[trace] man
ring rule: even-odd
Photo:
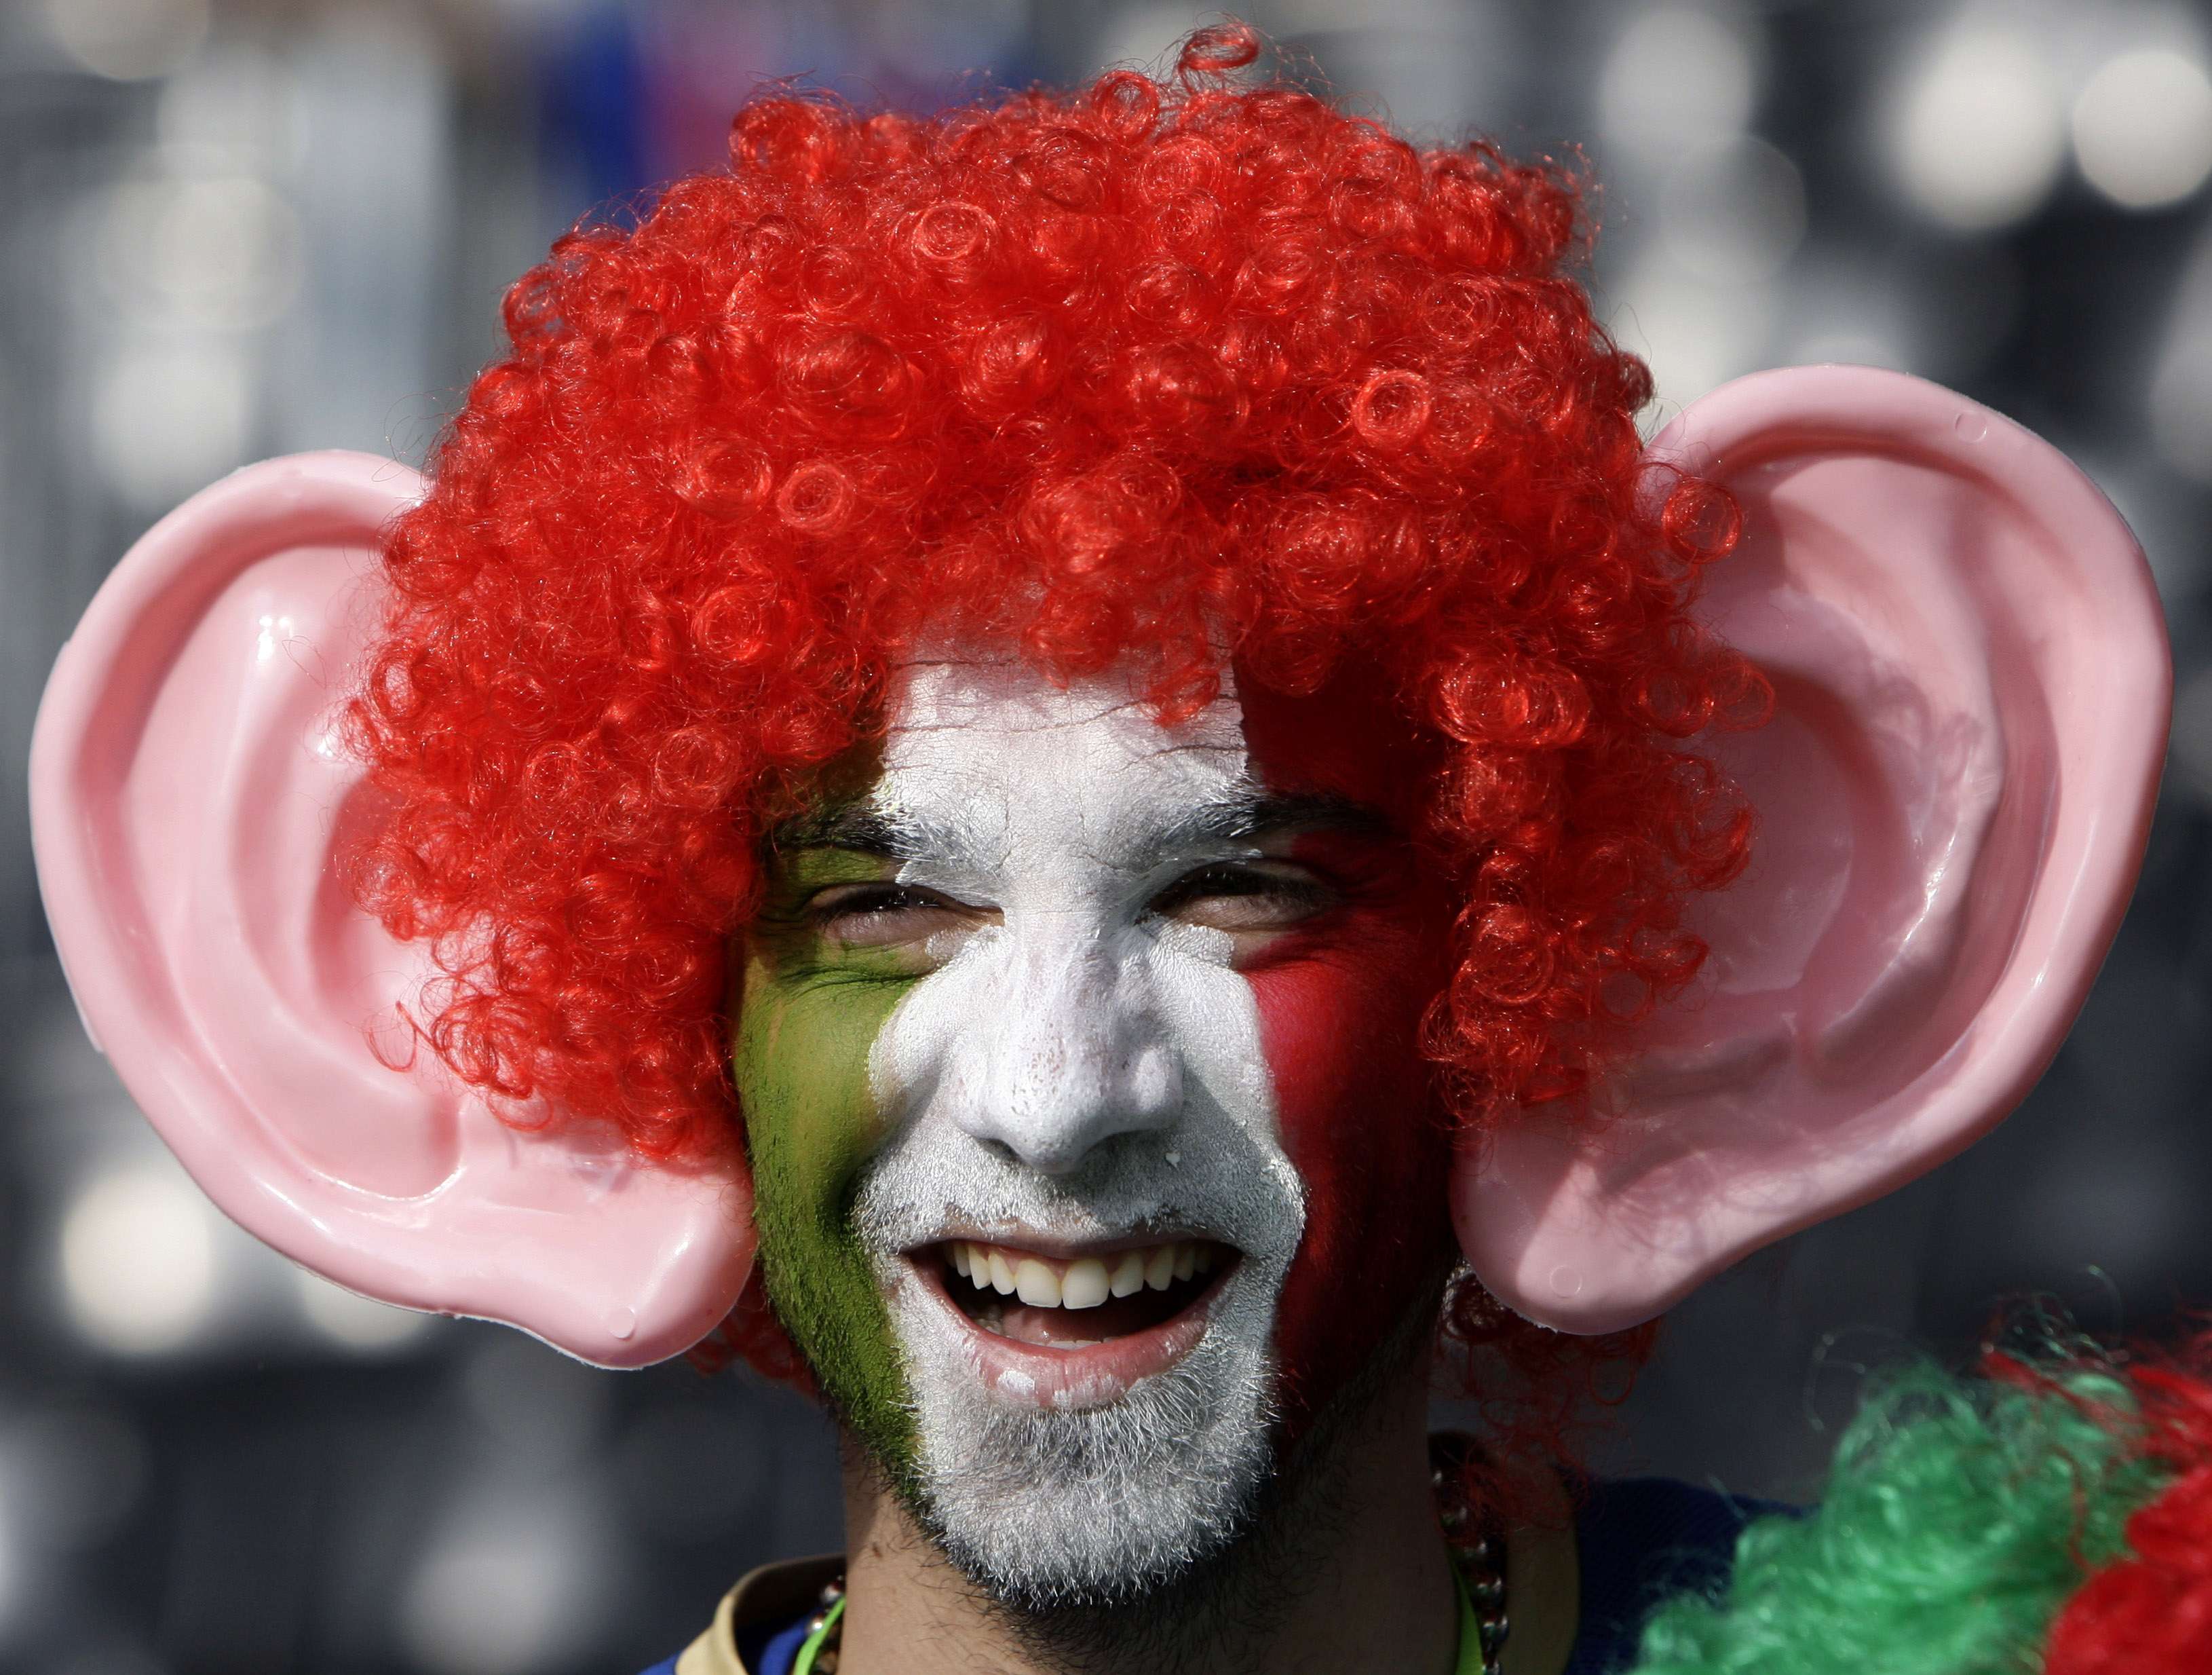
[[[1403,797],[1382,752],[1301,755],[1297,712],[1318,734],[1380,719],[1325,698],[1249,712],[1228,692],[1172,727],[1111,678],[1058,686],[1017,661],[969,655],[908,665],[895,687],[880,774],[862,797],[805,818],[775,846],[779,865],[747,941],[735,1023],[736,1082],[747,1121],[769,1294],[859,1444],[847,1495],[854,1538],[846,1656],[860,1666],[941,1647],[945,1666],[1083,1651],[1156,1666],[1193,1656],[1344,1667],[1395,1643],[1416,1663],[1449,1668],[1459,1616],[1437,1528],[1425,1440],[1427,1351],[1454,1253],[1435,1180],[1446,1166],[1444,1129],[1376,1044],[1408,1044],[1443,973],[1448,916],[1389,809]]]
[[[2046,447],[1954,396],[1886,375],[1821,372],[1723,391],[1655,453],[1636,434],[1649,379],[1602,337],[1567,268],[1581,247],[1572,184],[1477,146],[1421,152],[1297,89],[1237,82],[1258,46],[1237,28],[1194,36],[1169,87],[1132,75],[915,121],[775,94],[739,113],[730,172],[677,182],[639,228],[573,234],[508,298],[512,351],[478,378],[420,496],[379,467],[314,459],[223,484],[155,534],[79,633],[41,724],[41,861],[72,976],[128,1081],[225,1209],[299,1258],[375,1295],[510,1320],[610,1365],[681,1350],[719,1322],[763,1362],[794,1350],[847,1431],[848,1556],[831,1610],[787,1574],[741,1591],[678,1672],[843,1667],[1599,1669],[1624,1648],[1650,1568],[1684,1546],[1724,1550],[1741,1517],[1711,1496],[1674,1499],[1631,1537],[1582,1530],[1513,1426],[1437,1459],[1425,1434],[1433,1345],[1556,1392],[1563,1344],[1609,1343],[1746,1250],[1910,1178],[2000,1118],[2053,1050],[2125,898],[2162,737],[2163,656],[2142,560],[2111,509]],[[242,658],[281,621],[332,656],[356,621],[317,546],[365,539],[383,509],[386,599],[336,747],[301,752],[289,658]],[[390,942],[326,904],[332,863],[386,933],[432,952],[431,981],[395,985]],[[360,1029],[395,998],[461,1087],[396,1073],[412,1044]]]

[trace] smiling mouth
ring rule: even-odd
[[[1204,1304],[1240,1260],[1235,1247],[1206,1239],[1184,1238],[1065,1258],[997,1242],[949,1240],[913,1253],[918,1266],[927,1264],[959,1313],[981,1331],[1011,1343],[1048,1349],[1073,1350],[1160,1332]]]

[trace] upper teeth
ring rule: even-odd
[[[957,1240],[948,1246],[952,1268],[978,1289],[991,1288],[1034,1306],[1082,1309],[1097,1306],[1111,1297],[1128,1296],[1145,1288],[1163,1291],[1174,1282],[1208,1272],[1215,1263],[1215,1248],[1210,1242],[1186,1240],[1125,1251],[1106,1257],[1062,1261],[1014,1248]]]

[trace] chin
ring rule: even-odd
[[[882,1261],[889,1312],[908,1367],[916,1449],[907,1500],[953,1562],[1003,1605],[1030,1615],[1128,1603],[1185,1581],[1246,1535],[1276,1468],[1275,1362],[1269,1343],[1284,1252],[1251,1253],[1219,1239],[1184,1237],[1048,1253],[963,1240],[935,1240]],[[1074,1308],[1035,1300],[1049,1292],[1032,1266],[1022,1292],[1000,1291],[980,1252],[999,1255],[1003,1278],[1017,1254],[1060,1281],[1088,1261],[1127,1275],[1139,1255],[1162,1282]]]
[[[1073,1413],[1035,1410],[947,1417],[957,1440],[924,1422],[919,1489],[925,1523],[955,1565],[1004,1605],[1030,1614],[1129,1604],[1183,1582],[1224,1555],[1246,1535],[1274,1465],[1270,1428],[1258,1404],[1246,1399],[1240,1411],[1206,1416],[1194,1433],[1176,1434],[1194,1408],[1216,1398],[1194,1366],[1108,1408]]]

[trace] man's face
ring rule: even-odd
[[[1443,1202],[1447,1143],[1414,1050],[1419,1014],[1441,983],[1448,908],[1403,839],[1417,774],[1380,706],[1334,699],[1243,704],[1226,695],[1187,722],[1164,728],[1120,680],[1055,687],[1016,661],[917,663],[904,673],[873,783],[783,834],[769,895],[746,943],[734,1045],[769,1295],[834,1400],[946,1550],[1003,1597],[1038,1605],[1126,1597],[1201,1562],[1238,1534],[1281,1447],[1340,1389],[1449,1260]]]

